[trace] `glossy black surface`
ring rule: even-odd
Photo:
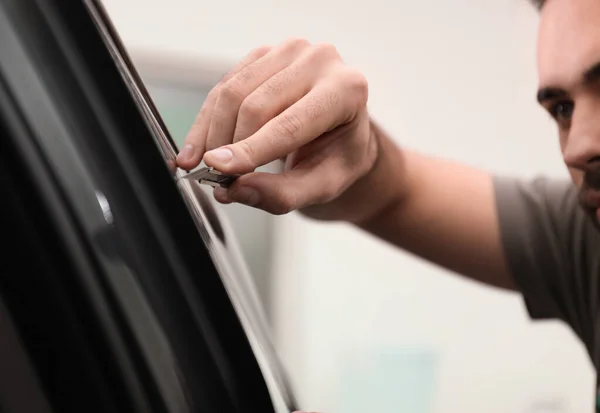
[[[294,408],[254,301],[244,296],[246,280],[235,277],[245,270],[230,235],[206,197],[190,183],[176,183],[173,160],[175,147],[128,60],[107,18],[95,2],[8,0],[0,2],[0,107],[4,241],[12,241],[2,268],[0,295],[39,383],[39,390],[23,385],[20,390],[57,412],[273,412],[273,396],[283,399],[284,410]],[[15,403],[4,400],[0,391],[0,412],[15,411]],[[257,348],[266,362],[257,362]]]

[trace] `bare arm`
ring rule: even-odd
[[[512,288],[500,243],[491,177],[486,173],[461,165],[400,149],[371,121],[367,109],[368,83],[362,74],[344,64],[335,47],[328,44],[312,44],[302,39],[292,39],[274,47],[262,47],[254,50],[233,69],[209,94],[177,159],[178,165],[185,169],[195,168],[201,160],[223,173],[242,174],[229,189],[215,189],[215,198],[222,203],[238,202],[280,215],[296,209],[316,219],[348,221],[410,252],[469,277],[497,286]],[[285,170],[279,174],[256,172],[255,168],[280,158],[286,158]]]
[[[441,266],[481,282],[503,288],[514,289],[514,283],[509,273],[501,244],[491,175],[486,172],[458,163],[399,149],[380,129],[375,127],[382,148],[380,158],[372,172],[355,185],[345,196],[365,200],[371,199],[371,207],[364,205],[362,211],[370,211],[369,215],[360,217],[355,223],[363,229],[403,249]]]

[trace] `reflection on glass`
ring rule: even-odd
[[[190,64],[187,60],[167,59],[160,54],[146,56],[140,59],[141,66],[137,67],[149,93],[173,139],[180,148],[200,109],[212,87],[212,83],[187,83],[191,73],[201,73],[204,67],[200,64]],[[231,224],[243,254],[244,261],[249,269],[260,298],[260,302],[270,318],[272,276],[271,272],[273,256],[273,228],[275,217],[259,209],[249,208],[243,205],[233,203],[225,206],[219,204],[218,209],[223,212]],[[261,172],[276,173],[280,171],[281,165],[278,161],[256,169]],[[204,191],[212,197],[210,188],[203,186]]]
[[[93,0],[86,2],[107,45],[150,129],[153,137],[178,187],[204,242],[208,249],[245,330],[268,386],[275,409],[279,412],[289,412],[295,404],[289,391],[282,369],[271,342],[267,323],[253,283],[228,220],[215,208],[213,202],[195,181],[179,179],[185,172],[176,167],[176,146],[172,139],[144,85],[119,41],[112,36],[106,23],[106,17],[100,5]]]

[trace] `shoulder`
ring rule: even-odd
[[[564,242],[591,242],[599,240],[598,233],[590,218],[586,216],[578,201],[578,190],[570,180],[544,177],[536,177],[530,180],[505,177],[494,177],[494,188],[496,205],[501,232],[515,231],[526,237],[532,242],[544,238],[560,239]]]
[[[528,180],[503,177],[494,177],[494,186],[498,222],[505,256],[512,275],[524,296],[530,313],[535,318],[560,318],[572,325],[582,325],[577,318],[586,312],[584,305],[590,301],[591,286],[596,284],[600,267],[599,263],[600,231],[579,205],[577,188],[568,180],[539,177]]]
[[[541,176],[530,179],[523,179],[501,176],[494,176],[494,185],[496,200],[500,207],[512,209],[519,207],[543,208],[549,211],[577,213],[582,211],[577,210],[577,189],[571,181],[567,179],[550,178]]]

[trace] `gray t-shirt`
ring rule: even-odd
[[[577,190],[570,181],[556,180],[540,178],[529,181],[500,177],[495,177],[495,189],[502,242],[511,272],[522,293],[531,319],[559,319],[568,324],[585,345],[596,369],[600,363],[600,321],[599,312],[600,244],[600,232],[578,204]]]

